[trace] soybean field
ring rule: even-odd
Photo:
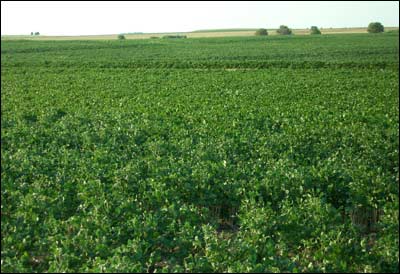
[[[373,272],[399,272],[399,33],[378,34],[338,34],[311,36],[228,37],[214,38],[66,41],[1,40],[1,272]]]

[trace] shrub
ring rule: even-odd
[[[283,35],[288,35],[292,34],[292,30],[290,29],[286,26],[285,25],[281,25],[277,31],[278,34]]]
[[[267,29],[262,28],[258,29],[255,33],[255,35],[260,36],[267,36],[268,34],[268,33]]]
[[[119,34],[118,36],[118,40],[122,40],[126,39],[124,35],[123,34]]]
[[[187,36],[185,35],[165,35],[161,38],[167,39],[182,38],[187,38]]]
[[[379,22],[371,22],[368,26],[367,32],[368,31],[370,33],[379,33],[384,32],[384,26]]]
[[[317,35],[321,34],[321,32],[318,28],[317,26],[311,26],[310,33],[312,35]]]

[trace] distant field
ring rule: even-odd
[[[216,37],[230,37],[253,36],[256,29],[218,29],[212,30],[201,30],[190,32],[164,33],[154,33],[132,34],[125,34],[126,39],[147,39],[151,37],[161,37],[164,35],[169,35],[174,34],[185,35],[189,38]],[[109,34],[105,35],[96,35],[74,36],[47,36],[43,35],[39,36],[10,35],[1,37],[2,40],[28,39],[33,40],[110,40],[117,39],[118,34]],[[322,34],[330,34],[353,33],[367,33],[367,28],[327,28],[325,29],[321,29]],[[309,29],[293,29],[293,33],[296,35],[309,35]],[[398,30],[398,27],[386,27],[384,31]],[[268,29],[269,35],[276,35],[276,29]]]

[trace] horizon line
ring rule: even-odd
[[[143,32],[139,31],[129,32],[124,32],[104,34],[49,34],[51,35],[45,34],[41,34],[37,36],[98,36],[115,35],[122,34],[129,35],[152,34],[161,34],[180,33],[184,33],[205,32],[214,30],[217,32],[231,31],[240,30],[245,31],[256,30],[261,28],[248,28],[244,27],[242,28],[216,28],[204,29],[200,29],[189,31],[181,31],[159,32]],[[367,26],[360,26],[356,27],[319,27],[319,29],[354,29],[367,28]],[[1,34],[1,36],[36,36],[38,35],[22,34]],[[311,27],[307,27],[305,28],[290,28],[293,30],[305,30]],[[399,26],[385,26],[385,28],[399,28]],[[270,30],[275,30],[279,28],[264,28]]]

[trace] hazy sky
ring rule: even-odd
[[[1,1],[1,34],[27,34],[37,31],[44,35],[76,35],[99,34],[112,34],[130,32],[179,32],[215,28],[275,28],[282,24],[287,25],[292,28],[305,28],[314,25],[321,27],[366,27],[370,21],[379,21],[385,26],[399,26],[399,5],[397,1],[367,1],[361,2],[353,1],[340,2],[334,1],[328,2],[295,1],[277,2],[279,1],[257,2],[244,1],[240,2],[173,2],[139,2],[43,2],[17,2]]]

